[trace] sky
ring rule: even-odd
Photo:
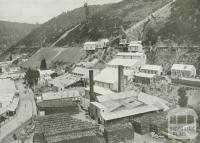
[[[98,4],[102,4],[122,1],[120,0],[0,0],[0,20],[17,22],[26,23],[33,23],[35,24],[37,22],[41,24],[58,15],[65,11],[72,10],[72,9],[80,7],[87,1],[89,5]]]

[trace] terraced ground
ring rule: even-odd
[[[25,68],[31,67],[32,68],[39,68],[41,63],[41,60],[44,58],[46,61],[48,67],[52,66],[53,64],[57,62],[61,62],[70,64],[77,63],[85,54],[85,53],[82,48],[78,47],[68,48],[56,48],[52,47],[54,48],[42,48],[39,50],[33,55],[29,58],[30,59],[21,65],[21,66]]]

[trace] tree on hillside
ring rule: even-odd
[[[155,32],[153,28],[148,28],[144,34],[143,40],[143,44],[146,45],[150,46],[154,45],[157,41],[158,40],[158,36],[156,32]]]
[[[9,61],[12,61],[13,57],[12,59],[12,55],[9,56]]]
[[[171,11],[171,15],[168,22],[165,25],[159,32],[159,33],[162,37],[162,39],[171,39],[181,43],[185,40],[191,41],[194,43],[199,43],[200,39],[200,34],[199,36],[200,28],[200,24],[199,26],[200,18],[200,9],[199,4],[200,6],[200,1],[198,0],[177,0],[173,3]]]
[[[26,73],[25,76],[25,80],[27,84],[31,87],[34,85],[37,85],[38,81],[39,77],[40,79],[40,74],[38,70],[33,70],[30,68],[29,68]]]
[[[188,101],[188,97],[186,96],[186,92],[185,88],[182,87],[178,89],[178,91],[179,101],[178,101],[180,106],[183,107],[187,107]]]
[[[47,66],[45,58],[43,58],[40,65],[40,70],[47,70]]]

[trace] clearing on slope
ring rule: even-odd
[[[32,56],[30,57],[28,61],[27,61],[21,65],[24,68],[31,68],[38,69],[40,66],[42,58],[43,59],[45,59],[47,64],[47,67],[50,68],[53,64],[57,62],[61,62],[69,64],[77,63],[80,59],[82,57],[86,54],[85,53],[82,49],[78,47],[64,48],[54,48],[50,47],[52,48],[42,48],[38,51]]]

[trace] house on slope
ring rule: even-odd
[[[122,59],[132,59],[139,60],[141,65],[142,66],[146,64],[146,55],[143,53],[135,52],[137,53],[125,52],[121,52],[117,53],[117,54],[115,58]]]
[[[145,65],[140,68],[140,72],[136,73],[134,76],[134,82],[145,84],[150,84],[155,82],[157,76],[160,76],[162,74],[163,70],[162,66],[156,65],[146,65],[148,64]]]
[[[144,52],[143,49],[142,42],[140,41],[134,41],[130,42],[130,44],[128,46],[128,52],[136,52],[143,53]]]
[[[65,89],[72,87],[82,86],[84,85],[82,79],[81,81],[81,77],[80,76],[69,73],[65,73],[64,75],[59,76],[54,79],[48,80],[48,86],[50,87],[54,87],[58,90],[56,91],[63,91]]]
[[[162,75],[163,71],[163,70],[162,66],[158,65],[153,65],[145,64],[145,65],[141,67],[140,72],[152,74],[156,74],[158,76]]]
[[[98,47],[99,46],[97,41],[91,41],[89,42],[85,42],[83,46],[83,49],[86,51],[95,51]]]
[[[72,73],[73,75],[80,76],[83,81],[85,84],[85,86],[88,85],[89,81],[89,70],[93,70],[94,76],[96,76],[99,72],[99,70],[95,69],[91,69],[79,66],[77,66],[73,69]]]
[[[171,69],[171,77],[174,78],[194,78],[196,75],[196,69],[194,65],[190,65],[178,64],[173,64],[172,68]]]
[[[109,39],[100,39],[99,42],[99,47],[97,48],[103,49],[107,48],[109,45]]]
[[[128,52],[128,47],[129,43],[128,39],[120,39],[119,46],[118,48],[120,52]]]
[[[154,83],[156,78],[156,74],[152,74],[148,73],[139,72],[135,74],[134,77],[133,81],[137,83],[148,84]]]

